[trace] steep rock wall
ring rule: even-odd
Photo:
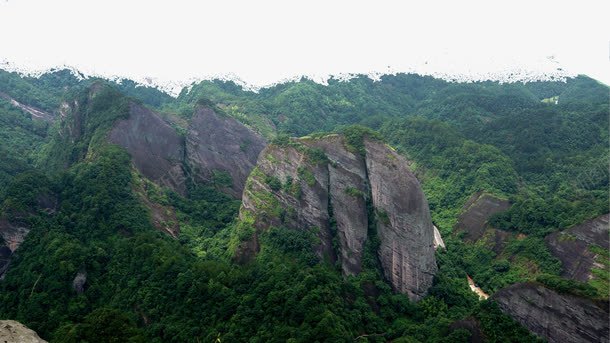
[[[142,174],[155,183],[172,188],[178,192],[184,194],[186,190],[185,185],[185,175],[182,168],[182,161],[184,157],[184,146],[183,139],[176,131],[154,112],[141,105],[131,103],[129,109],[129,118],[116,121],[108,134],[109,142],[123,147],[131,154],[133,163]]]
[[[225,188],[227,192],[236,197],[240,197],[243,191],[246,179],[255,165],[259,154],[266,145],[266,141],[259,135],[231,117],[218,114],[208,107],[199,107],[195,113],[190,123],[186,140],[186,161],[196,181],[212,181],[215,172],[222,171],[228,173],[231,178],[231,185]]]
[[[341,135],[328,135],[321,138],[302,138],[280,146],[271,144],[261,153],[256,167],[248,179],[244,193],[240,216],[242,220],[253,217],[256,230],[252,238],[241,244],[236,254],[241,261],[248,253],[251,257],[259,250],[257,233],[272,226],[295,230],[308,230],[315,233],[320,240],[316,251],[320,257],[332,261],[338,259],[345,275],[355,275],[361,271],[364,247],[370,233],[369,223],[376,223],[375,229],[380,242],[378,255],[384,274],[395,290],[406,294],[412,299],[417,300],[424,296],[431,285],[436,269],[433,244],[434,232],[427,203],[418,181],[409,169],[406,160],[383,143],[365,139],[363,154],[348,145]],[[333,241],[338,242],[333,249]]]
[[[501,309],[535,334],[547,340],[551,343],[580,342],[607,342],[610,333],[609,329],[608,304],[597,304],[590,300],[570,295],[560,294],[541,285],[532,283],[521,283],[512,285],[493,294],[493,299],[498,303]]]
[[[609,249],[609,222],[610,214],[605,214],[568,229],[558,232],[553,233],[545,238],[546,243],[553,255],[560,259],[563,267],[562,276],[568,278],[584,282],[588,281],[593,277],[591,270],[596,264],[597,254],[591,250],[591,246],[598,246],[604,249]]]
[[[391,282],[395,289],[415,299],[423,297],[432,284],[432,280],[437,268],[434,253],[433,241],[434,237],[434,230],[431,220],[428,204],[418,181],[409,168],[405,159],[380,142],[366,140],[365,144],[367,165],[373,205],[378,215],[377,233],[381,243],[379,253],[381,262],[385,275]]]

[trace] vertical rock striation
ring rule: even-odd
[[[259,154],[266,144],[265,140],[255,132],[229,116],[218,114],[208,107],[199,107],[195,113],[190,123],[186,140],[186,161],[195,180],[204,181],[212,181],[215,173],[220,171],[228,173],[231,178],[231,185],[227,185],[226,191],[237,198],[242,195],[246,179],[255,165]]]
[[[431,220],[428,204],[418,181],[409,168],[405,159],[379,141],[365,141],[366,161],[371,188],[372,202],[378,217],[377,233],[380,240],[379,256],[385,276],[389,279],[396,290],[408,294],[411,299],[418,299],[424,296],[431,285],[437,268],[434,253],[433,241],[434,237],[434,230]]]
[[[607,342],[610,333],[609,322],[608,304],[597,304],[591,300],[565,294],[558,293],[541,285],[532,283],[521,283],[512,285],[499,291],[491,297],[499,304],[502,311],[506,313],[534,333],[552,343],[577,342]]]
[[[610,214],[606,214],[587,221],[583,223],[562,231],[552,233],[544,239],[552,254],[559,258],[562,263],[562,276],[568,278],[583,282],[587,282],[594,277],[592,273],[592,268],[596,267],[603,268],[603,265],[596,265],[598,258],[604,258],[594,252],[591,248],[595,246],[608,250],[609,248],[609,222]]]
[[[136,167],[144,176],[158,184],[169,187],[184,195],[186,190],[185,185],[185,175],[182,168],[182,162],[184,154],[183,138],[169,125],[155,113],[143,106],[130,102],[129,118],[116,121],[108,134],[109,142],[123,147],[129,152]]]
[[[380,243],[377,253],[384,274],[395,290],[406,294],[415,301],[424,296],[431,285],[436,269],[433,244],[434,232],[427,203],[418,181],[408,168],[407,161],[383,143],[370,139],[364,139],[362,152],[350,146],[341,135],[328,135],[321,138],[303,138],[279,145],[269,145],[260,155],[257,165],[248,180],[244,191],[240,216],[243,221],[253,217],[256,230],[252,237],[239,245],[236,254],[241,261],[246,254],[252,258],[259,248],[258,234],[270,227],[279,227],[295,230],[307,230],[316,234],[319,240],[316,250],[318,256],[332,262],[339,260],[344,274],[355,275],[361,271],[365,245],[371,234],[376,233]]]

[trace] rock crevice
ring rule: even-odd
[[[370,139],[364,139],[362,152],[350,147],[342,135],[328,135],[321,138],[302,138],[283,145],[269,145],[260,155],[257,166],[248,179],[242,199],[241,218],[254,217],[254,225],[258,232],[273,227],[314,232],[320,240],[316,250],[319,257],[333,262],[338,260],[345,275],[356,275],[362,271],[365,245],[369,239],[369,223],[374,222],[379,244],[377,256],[384,274],[395,290],[406,294],[415,301],[424,296],[431,285],[436,269],[433,244],[434,232],[427,203],[418,181],[408,167],[407,161],[383,143]],[[250,249],[250,255],[255,255],[258,245],[254,251],[252,242],[243,242],[236,254],[243,260],[244,248]],[[257,232],[250,240],[257,239]],[[373,221],[369,217],[369,213],[375,217]]]

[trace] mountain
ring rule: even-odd
[[[249,238],[240,242],[235,253],[238,260],[250,259],[263,248],[265,233],[271,228],[297,230],[316,239],[313,249],[320,259],[339,263],[344,274],[353,275],[360,273],[364,267],[363,259],[374,260],[378,258],[385,277],[396,291],[408,294],[410,299],[419,300],[426,294],[436,270],[433,243],[434,231],[425,197],[417,180],[410,170],[406,160],[381,142],[367,137],[364,133],[350,132],[348,136],[330,135],[317,138],[302,138],[268,146],[261,154],[255,170],[248,179],[240,214],[241,220],[252,223],[254,229]]]
[[[410,74],[384,75],[377,82],[362,76],[321,86],[305,78],[252,92],[228,81],[203,81],[183,90],[177,98],[129,80],[116,81],[87,78],[74,71],[61,70],[35,77],[0,71],[0,271],[0,317],[20,321],[51,342],[100,341],[357,341],[455,342],[476,340],[534,342],[540,337],[568,337],[593,342],[600,336],[599,317],[607,316],[609,270],[607,238],[608,188],[608,88],[584,75],[561,82],[508,83],[487,82],[459,83]],[[570,317],[581,304],[598,315]],[[569,336],[554,336],[558,323],[563,323]],[[491,298],[481,301],[469,282]],[[522,315],[530,310],[545,321]],[[445,249],[433,249],[442,239]],[[566,329],[582,327],[580,334]]]

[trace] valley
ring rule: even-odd
[[[502,84],[492,81],[461,83],[412,74],[382,75],[377,82],[363,76],[321,85],[304,78],[251,92],[227,80],[200,81],[175,96],[131,82],[78,77],[67,70],[31,77],[0,70],[0,296],[0,319],[15,320],[35,331],[34,339],[56,342],[105,341],[136,342],[324,342],[539,342],[597,342],[608,335],[608,292],[610,280],[608,229],[608,87],[584,75],[565,80]]]

